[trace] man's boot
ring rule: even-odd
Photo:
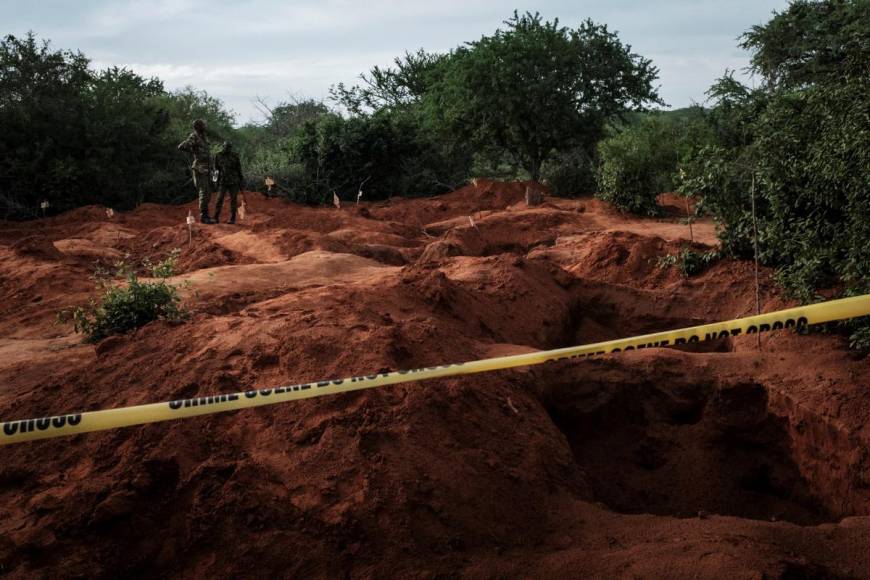
[[[236,224],[236,214],[234,213],[232,213],[230,218],[227,223],[232,225]]]
[[[217,223],[209,217],[208,214],[202,213],[204,214],[201,214],[200,222],[204,224],[212,224]]]

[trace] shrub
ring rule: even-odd
[[[856,350],[865,351],[870,351],[870,320],[866,317],[854,324],[854,330],[850,335],[850,347]]]
[[[161,261],[156,264],[152,264],[147,258],[143,263],[143,266],[150,271],[153,277],[165,279],[175,275],[177,266],[178,259],[180,255],[180,249],[177,248],[170,251],[169,255]]]
[[[542,175],[555,195],[563,197],[573,197],[596,192],[596,177],[593,157],[581,148],[576,148],[565,152],[558,152],[549,160],[545,163],[542,169]]]
[[[631,125],[625,127],[599,144],[598,151],[601,161],[597,176],[598,190],[597,196],[621,209],[643,215],[656,215],[658,211],[657,198],[659,194],[673,189],[673,175],[677,169],[680,136],[676,127],[657,116],[648,116]]]
[[[717,233],[723,249],[727,254],[741,258],[749,258],[753,256],[753,233],[750,195],[751,181],[751,173],[746,170],[743,151],[712,145],[701,148],[688,156],[681,163],[677,190],[680,195],[693,197],[696,201],[696,212],[711,215],[716,223]],[[758,199],[757,203],[762,206],[763,200]]]
[[[781,266],[780,279],[795,293],[804,293],[842,281],[848,287],[870,289],[870,196],[867,191],[870,180],[870,133],[867,129],[866,103],[870,102],[870,81],[862,79],[829,86],[819,85],[781,94],[771,102],[756,125],[756,146],[762,193],[769,207],[763,242],[767,245],[768,259]]]
[[[817,290],[842,281],[847,288],[870,290],[870,230],[865,216],[870,215],[870,197],[866,193],[870,178],[870,136],[860,104],[870,100],[870,82],[855,79],[830,86],[820,85],[779,92],[772,95],[744,93],[743,103],[729,103],[731,117],[738,118],[752,138],[748,143],[703,148],[682,164],[679,192],[699,198],[699,207],[715,218],[724,252],[744,259],[753,255],[753,233],[750,193],[754,174],[760,262],[778,268],[777,279],[790,293],[804,301],[813,301]]]
[[[711,250],[704,252],[695,251],[685,247],[680,253],[680,271],[684,277],[688,277],[700,274],[707,270],[707,269],[721,258],[721,256],[718,250]]]
[[[683,277],[689,277],[703,273],[705,271],[716,262],[721,259],[721,253],[717,250],[711,250],[704,252],[697,251],[687,247],[683,247],[678,254],[667,254],[658,258],[658,266],[663,269],[677,266]]]
[[[470,167],[465,155],[452,156],[436,139],[435,135],[426,130],[412,112],[379,111],[373,114],[345,118],[335,114],[330,114],[305,124],[293,143],[290,157],[299,170],[290,183],[289,196],[291,200],[306,203],[331,202],[333,190],[343,200],[354,200],[361,186],[366,200],[383,199],[398,195],[432,195],[449,191],[464,180]]]
[[[111,335],[124,334],[155,320],[183,320],[189,315],[180,304],[181,300],[176,286],[167,283],[166,278],[173,274],[178,253],[174,251],[170,256],[156,265],[150,266],[155,276],[162,278],[155,282],[141,282],[134,270],[124,262],[116,264],[116,275],[124,276],[126,284],[118,284],[104,271],[98,271],[95,276],[97,287],[104,293],[99,301],[91,300],[87,307],[79,307],[60,312],[58,316],[59,322],[67,322],[71,319],[77,333],[84,333],[88,342],[96,342]]]

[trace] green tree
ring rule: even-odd
[[[156,106],[160,109],[162,130],[155,128],[153,147],[143,153],[139,163],[151,167],[149,175],[142,184],[144,192],[140,200],[161,203],[181,203],[191,200],[195,195],[191,182],[190,159],[176,149],[177,144],[187,137],[192,130],[192,124],[195,119],[202,118],[207,122],[207,132],[214,153],[218,149],[222,140],[236,140],[237,132],[233,125],[236,116],[224,106],[222,100],[190,87],[173,92],[164,92],[146,101],[141,101],[140,106]]]
[[[388,109],[399,109],[420,104],[434,83],[442,77],[445,66],[450,62],[450,55],[428,53],[421,49],[415,52],[406,52],[404,56],[395,58],[394,63],[395,67],[373,67],[368,73],[360,75],[360,84],[350,87],[340,83],[330,89],[331,98],[353,115]]]
[[[754,72],[763,76],[768,90],[772,91],[781,88],[801,88],[816,83],[837,82],[845,77],[856,78],[870,76],[870,3],[866,0],[793,0],[786,11],[777,14],[767,23],[753,27],[742,36],[741,47],[752,52],[751,64]]]
[[[199,116],[208,120],[214,140],[233,134],[232,116],[218,99],[192,89],[167,94],[160,80],[143,78],[126,69],[90,70],[87,58],[80,53],[52,50],[48,41],[39,41],[32,32],[22,39],[7,35],[0,43],[0,201],[5,217],[35,217],[42,200],[49,200],[52,212],[97,202],[120,209],[131,208],[144,201],[164,202],[185,201],[193,194],[186,160],[174,147],[189,133],[191,121]]]
[[[734,79],[732,70],[725,73],[706,93],[713,106],[705,118],[709,130],[694,141],[694,147],[681,157],[677,189],[682,195],[695,197],[698,211],[712,216],[724,251],[729,255],[748,259],[754,254],[751,194],[754,173],[758,160],[755,145],[755,125],[767,106],[768,94],[764,89],[750,89]],[[767,211],[767,199],[760,195],[755,198],[757,215],[765,216]]]
[[[273,108],[263,101],[259,101],[259,107],[265,119],[259,124],[249,123],[235,131],[235,137],[245,171],[248,188],[259,189],[264,187],[264,181],[267,176],[273,178],[279,185],[279,191],[285,191],[291,173],[301,169],[292,162],[290,155],[294,140],[299,135],[306,123],[315,121],[331,112],[323,102],[310,99],[277,103]]]
[[[777,267],[779,282],[804,301],[816,300],[817,290],[839,284],[846,293],[870,293],[870,193],[870,133],[868,51],[870,44],[870,4],[865,0],[826,0],[816,2],[796,1],[764,25],[752,28],[743,38],[743,46],[752,50],[753,70],[765,80],[759,90],[748,89],[727,75],[710,90],[717,104],[711,113],[718,144],[701,150],[684,167],[682,190],[702,195],[704,205],[720,223],[724,249],[740,255],[749,255],[753,239],[750,192],[754,182],[756,195],[759,255],[763,262]],[[870,330],[856,325],[852,344],[870,347]]]
[[[34,215],[41,199],[48,199],[55,206],[64,207],[69,195],[76,196],[86,185],[90,178],[78,162],[87,146],[86,114],[87,104],[83,97],[94,80],[85,57],[80,53],[52,50],[48,42],[39,42],[33,33],[21,39],[8,35],[0,43],[0,162],[0,195],[7,216]]]
[[[87,147],[82,164],[85,172],[91,177],[86,189],[87,196],[79,199],[79,203],[85,202],[98,203],[120,208],[131,207],[143,202],[148,196],[171,186],[172,182],[162,171],[174,158],[174,151],[166,148],[164,134],[170,122],[169,112],[162,106],[159,99],[164,93],[163,85],[158,79],[145,79],[125,69],[111,68],[96,74],[87,97]]]
[[[288,102],[282,102],[273,108],[264,107],[267,115],[267,121],[263,126],[267,133],[275,136],[284,138],[291,137],[297,133],[306,122],[315,120],[329,113],[329,109],[323,102],[312,99],[305,99]]]
[[[206,92],[189,86],[171,93],[165,93],[162,97],[162,105],[169,113],[171,121],[169,125],[167,138],[180,143],[192,130],[192,122],[199,117],[207,122],[207,134],[214,144],[224,139],[232,138],[235,134],[234,126],[235,114],[225,108],[224,103],[219,99],[210,95]]]
[[[515,14],[503,29],[455,50],[445,62],[442,75],[436,76],[424,96],[430,119],[454,138],[471,143],[478,149],[495,146],[507,154],[535,180],[539,180],[542,166],[555,152],[581,147],[591,154],[609,120],[631,110],[642,110],[646,104],[662,103],[653,84],[659,73],[649,60],[634,53],[603,25],[586,20],[576,30],[560,26],[558,21],[546,22],[537,14]]]

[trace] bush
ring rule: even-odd
[[[153,264],[147,259],[143,261],[143,266],[150,271],[153,277],[158,278],[168,278],[172,276],[176,273],[177,264],[180,253],[180,249],[177,248],[172,250],[166,258],[156,264]]]
[[[701,252],[685,248],[680,253],[680,269],[681,273],[684,277],[688,277],[700,274],[704,272],[721,258],[719,251],[712,250]]]
[[[870,290],[870,227],[865,216],[870,215],[870,196],[866,195],[870,176],[870,138],[861,104],[870,101],[870,81],[853,79],[830,86],[814,86],[767,95],[746,93],[742,103],[730,103],[732,117],[744,124],[752,140],[729,147],[721,145],[703,148],[682,164],[679,192],[699,198],[698,208],[711,214],[717,222],[724,252],[744,259],[753,256],[753,232],[750,193],[754,174],[760,262],[778,268],[777,279],[791,294],[807,302],[815,299],[815,290],[843,282],[848,288]]]
[[[594,193],[596,189],[596,179],[594,158],[581,148],[576,148],[565,152],[557,153],[545,163],[542,169],[542,176],[546,181],[555,195],[563,197],[574,197]]]
[[[295,182],[293,173],[296,168],[291,162],[289,154],[294,139],[305,124],[331,113],[324,103],[311,99],[304,100],[292,99],[270,107],[262,101],[258,107],[265,118],[262,123],[248,123],[235,131],[235,145],[240,155],[246,181],[243,185],[245,190],[266,192],[265,179],[270,176],[279,187],[275,194],[287,188],[288,181]]]
[[[59,322],[66,322],[71,319],[77,333],[84,333],[88,342],[96,342],[111,335],[124,334],[155,320],[184,320],[188,314],[182,306],[177,287],[167,283],[166,278],[173,274],[178,253],[174,251],[168,258],[153,266],[145,263],[160,280],[155,282],[141,282],[133,269],[123,262],[116,265],[116,274],[125,277],[126,285],[116,284],[106,272],[98,270],[95,276],[98,288],[104,292],[99,302],[91,300],[87,308],[80,307],[60,312],[58,316]]]
[[[683,160],[680,167],[677,191],[680,195],[693,197],[696,201],[696,209],[698,213],[711,215],[716,223],[717,232],[724,252],[732,256],[742,258],[751,258],[754,253],[752,219],[750,193],[751,183],[751,173],[746,170],[742,151],[738,149],[727,149],[720,146],[712,145],[700,149]],[[763,200],[757,200],[758,205],[762,205]]]
[[[870,80],[856,80],[829,86],[820,85],[782,94],[772,101],[756,125],[756,148],[763,195],[769,207],[764,230],[769,259],[781,266],[780,277],[789,289],[803,293],[841,281],[849,287],[862,287],[862,291],[870,290],[870,189],[870,132],[867,128],[866,103],[870,102]]]
[[[860,319],[853,325],[854,329],[850,336],[850,347],[856,350],[865,351],[870,351],[870,318],[865,317]]]
[[[680,136],[678,130],[673,124],[665,122],[658,116],[647,116],[635,123],[624,127],[615,134],[599,143],[598,151],[601,162],[597,175],[598,191],[597,196],[623,210],[642,215],[658,215],[657,196],[673,189],[673,176],[677,168]]]
[[[704,252],[697,251],[687,247],[683,247],[678,254],[667,254],[658,258],[658,266],[663,269],[669,268],[675,266],[679,268],[680,272],[683,277],[691,277],[702,273],[715,263],[721,259],[721,253],[717,250],[711,250]]]
[[[354,201],[361,186],[366,200],[383,199],[403,195],[432,195],[449,191],[465,180],[471,159],[464,155],[452,155],[423,127],[414,113],[398,111],[380,111],[370,115],[360,115],[347,118],[332,113],[305,124],[293,144],[291,158],[301,170],[291,182],[289,196],[291,200],[306,203],[331,202],[333,190],[343,200]]]

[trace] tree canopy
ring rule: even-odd
[[[718,220],[724,248],[739,256],[750,256],[754,247],[750,192],[756,191],[760,257],[763,262],[778,268],[778,279],[791,292],[805,301],[814,300],[818,290],[840,284],[846,292],[870,292],[870,184],[870,77],[867,73],[870,38],[870,3],[865,0],[825,0],[813,2],[798,0],[765,24],[754,27],[743,37],[743,46],[752,51],[752,66],[764,81],[756,90],[742,85],[727,74],[708,91],[714,106],[709,116],[714,128],[715,142],[686,161],[681,188],[685,193],[700,196],[702,206]],[[852,339],[870,346],[870,328],[865,328],[862,339]]]
[[[586,20],[575,29],[560,26],[559,21],[545,21],[539,14],[515,13],[502,30],[456,49],[424,98],[431,115],[455,138],[466,139],[480,149],[494,146],[504,151],[535,180],[539,179],[541,167],[554,152],[580,147],[592,151],[609,119],[629,111],[642,110],[647,104],[662,103],[654,86],[658,71],[649,60],[636,54],[605,26]]]
[[[778,13],[767,23],[754,26],[741,37],[741,47],[752,52],[751,63],[753,70],[764,78],[768,89],[805,87],[816,82],[829,82],[848,77],[866,77],[870,72],[870,4],[867,0],[793,0],[786,11]]]

